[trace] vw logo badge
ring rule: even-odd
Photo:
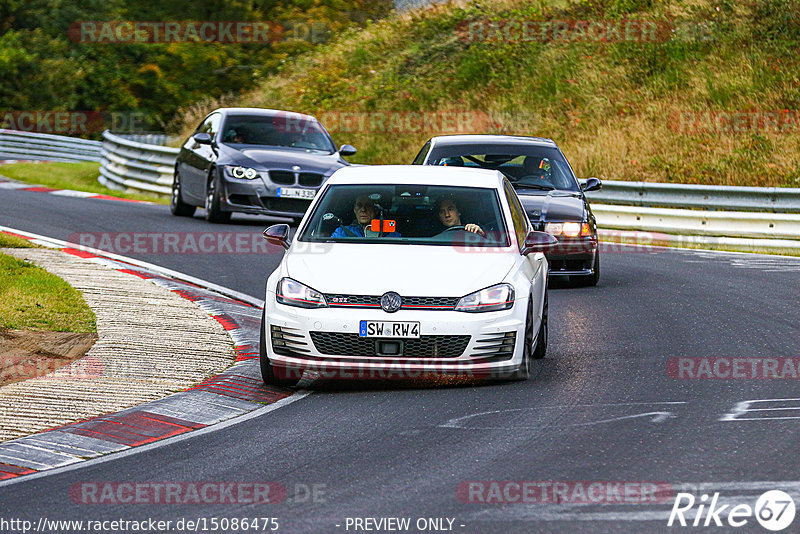
[[[381,296],[380,304],[383,310],[389,313],[393,313],[400,309],[402,303],[402,299],[398,293],[394,292],[388,292]]]
[[[301,170],[301,167],[297,165],[294,165],[292,168],[292,170],[296,172]]]

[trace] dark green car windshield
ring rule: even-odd
[[[435,147],[426,164],[436,165],[481,168],[500,171],[506,175],[514,187],[521,189],[527,186],[532,189],[580,191],[579,185],[563,155],[556,148],[521,145],[492,145],[486,146],[464,145]]]

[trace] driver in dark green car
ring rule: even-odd
[[[438,215],[441,223],[446,227],[445,230],[454,227],[463,227],[464,231],[475,233],[485,237],[486,235],[479,225],[475,224],[469,224],[463,225],[461,221],[461,213],[452,197],[443,197],[437,204]]]

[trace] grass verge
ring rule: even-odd
[[[65,189],[82,191],[119,197],[128,199],[148,201],[163,204],[169,204],[169,197],[142,193],[132,193],[125,191],[114,190],[101,185],[97,180],[99,173],[99,164],[94,162],[67,163],[63,162],[49,162],[47,163],[14,163],[0,166],[0,175],[23,182],[58,189]]]
[[[8,255],[0,254],[0,327],[15,329],[42,330],[83,333],[96,332],[95,315],[85,302],[79,292],[60,278],[29,262],[22,261]],[[4,240],[11,236],[0,235],[0,239]]]
[[[39,248],[38,245],[33,244],[28,240],[15,236],[0,232],[0,248]]]

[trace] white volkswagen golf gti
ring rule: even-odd
[[[269,242],[287,248],[281,263],[267,280],[259,359],[265,384],[295,385],[305,371],[316,371],[324,378],[410,378],[432,375],[455,375],[527,380],[533,359],[545,356],[548,329],[547,264],[543,251],[557,242],[551,235],[534,231],[513,188],[501,172],[466,168],[410,166],[365,166],[344,168],[335,172],[318,193],[290,242],[288,224],[269,226],[263,234]]]

